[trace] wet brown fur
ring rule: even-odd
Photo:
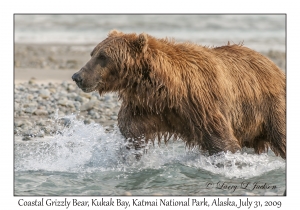
[[[262,55],[246,47],[234,44],[213,48],[205,47],[190,43],[177,43],[173,40],[163,39],[158,39],[146,34],[124,34],[113,30],[104,41],[97,45],[91,54],[92,58],[81,71],[84,79],[80,88],[95,87],[101,95],[106,92],[117,91],[122,102],[118,118],[118,123],[121,133],[127,138],[131,138],[139,141],[143,139],[152,141],[157,137],[166,141],[172,136],[183,139],[189,147],[197,146],[211,154],[223,151],[235,152],[244,147],[254,148],[256,153],[263,153],[270,147],[275,154],[286,159],[286,93],[285,74],[272,62]],[[98,64],[101,53],[105,55],[106,65]]]

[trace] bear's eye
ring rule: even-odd
[[[98,57],[99,59],[104,60],[106,59],[106,56],[102,54],[101,53]]]
[[[104,54],[100,53],[101,54],[97,55],[97,59],[101,66],[104,67],[105,67],[108,61],[108,57]]]

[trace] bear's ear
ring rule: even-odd
[[[108,37],[114,36],[118,36],[123,35],[123,33],[115,29],[114,29],[109,32]]]
[[[138,50],[139,50],[144,53],[147,49],[148,43],[148,38],[146,33],[141,33],[141,35],[140,33],[134,43]]]

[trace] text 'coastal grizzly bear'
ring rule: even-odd
[[[286,158],[286,93],[285,74],[270,60],[257,52],[240,45],[230,45],[212,48],[189,43],[179,43],[166,39],[158,39],[144,33],[140,34],[126,34],[113,30],[106,39],[97,45],[91,53],[91,58],[81,70],[73,75],[73,79],[84,92],[90,92],[96,90],[101,94],[108,92],[117,92],[122,102],[118,117],[118,123],[121,133],[128,139],[135,140],[137,149],[141,141],[152,141],[156,138],[166,141],[172,136],[183,139],[189,147],[199,146],[201,150],[208,151],[209,155],[224,151],[236,152],[244,147],[254,148],[256,153],[262,153],[270,147],[276,155]]]

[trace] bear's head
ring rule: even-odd
[[[81,69],[71,77],[84,92],[91,92],[97,90],[101,94],[106,92],[117,91],[124,89],[130,85],[130,76],[137,74],[136,69],[142,65],[140,57],[147,51],[148,35],[143,33],[138,35],[136,34],[126,34],[114,30],[109,33],[108,37],[96,46],[91,53],[91,59]]]

